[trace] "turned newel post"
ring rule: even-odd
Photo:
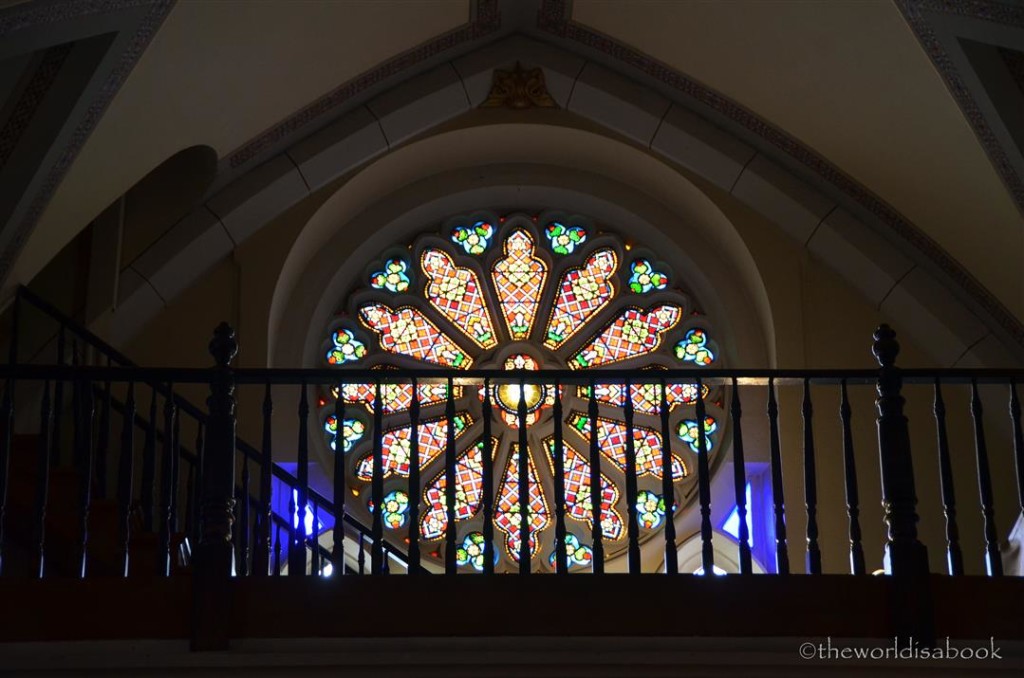
[[[907,418],[903,411],[905,401],[901,394],[902,377],[894,362],[900,350],[895,333],[887,324],[881,324],[875,332],[872,351],[880,366],[877,388],[878,397],[876,403],[883,504],[888,531],[886,549],[886,570],[893,575],[926,574],[928,570],[926,549],[918,540],[917,531],[916,495]]]
[[[899,348],[895,332],[887,325],[881,324],[874,333],[873,353],[880,366],[877,384],[877,421],[884,514],[888,530],[885,557],[885,573],[892,575],[888,614],[896,636],[905,640],[912,639],[927,646],[934,642],[934,608],[931,595],[926,547],[918,540],[917,530],[916,495],[907,418],[904,414],[904,399],[901,394],[902,376],[895,363]]]
[[[207,399],[208,414],[201,461],[202,471],[200,534],[195,563],[195,600],[193,634],[193,649],[223,649],[227,647],[228,630],[226,624],[230,599],[228,582],[234,571],[234,551],[231,544],[234,506],[234,459],[236,435],[234,378],[230,363],[237,353],[238,348],[233,328],[223,321],[215,330],[209,349],[217,364],[211,370],[210,395]]]

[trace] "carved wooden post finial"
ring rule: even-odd
[[[222,322],[214,329],[214,335],[209,344],[209,352],[214,358],[218,367],[224,368],[229,366],[231,362],[237,354],[238,348],[238,344],[235,337],[235,330],[226,322]]]
[[[874,341],[872,352],[881,367],[893,367],[900,350],[895,331],[888,324],[880,324],[873,334]]]

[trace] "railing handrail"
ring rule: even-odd
[[[558,382],[564,385],[576,384],[629,382],[635,385],[697,381],[710,385],[731,385],[734,379],[740,386],[766,386],[771,379],[776,385],[801,385],[807,380],[812,385],[835,385],[845,381],[849,384],[874,384],[878,377],[878,369],[723,369],[713,368],[636,371],[622,369],[521,371],[492,369],[462,370],[445,368],[396,370],[271,368],[239,368],[231,370],[234,383],[241,385],[336,385],[340,383],[379,382],[383,384],[407,383],[414,378],[421,384],[446,383],[448,378],[455,378],[455,385],[478,384],[486,379],[516,381],[525,378],[532,383],[549,385]],[[164,367],[160,368],[44,365],[0,365],[0,378],[29,379],[67,379],[69,374],[79,379],[117,383],[135,382],[151,385],[163,396],[168,391],[159,384],[210,384],[211,373],[208,368]],[[990,384],[1024,381],[1024,369],[928,368],[900,369],[903,383],[932,385],[937,378],[947,383]],[[175,402],[190,415],[203,420],[207,415],[175,393]]]

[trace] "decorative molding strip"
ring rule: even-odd
[[[32,2],[10,7],[0,13],[0,39],[15,31],[47,24],[61,22],[96,14],[120,11],[135,7],[157,6],[173,4],[173,0],[53,0],[49,2]]]
[[[69,42],[46,50],[3,127],[0,131],[0,169],[5,165],[46,94],[50,89],[73,47]]]
[[[112,11],[138,6],[149,7],[149,10],[137,25],[133,35],[65,146],[58,159],[50,168],[22,218],[16,226],[12,225],[16,230],[0,256],[0,282],[6,281],[18,255],[64,176],[115,95],[125,81],[141,55],[173,7],[174,0],[123,1],[115,0],[82,0],[78,2],[48,4],[40,7],[33,6],[23,15],[16,13],[0,18],[0,33],[41,23],[51,23],[93,13]],[[10,22],[6,27],[4,21]]]
[[[665,64],[617,40],[570,20],[567,0],[543,0],[536,24],[541,30],[581,44],[661,82],[734,122],[800,163],[838,189],[889,227],[901,238],[923,254],[969,296],[970,300],[986,313],[1017,343],[1024,346],[1024,325],[970,273],[929,236],[914,225],[894,208],[823,157],[781,129],[766,121],[736,102],[689,78]],[[1022,13],[1010,11],[1011,19]],[[993,5],[997,3],[967,3]]]
[[[413,49],[389,59],[379,66],[355,77],[249,141],[229,155],[228,166],[233,170],[239,168],[268,149],[309,124],[341,106],[362,92],[414,66],[463,43],[483,37],[497,31],[501,24],[501,16],[497,0],[476,0],[474,16],[472,21]]]
[[[953,63],[922,11],[943,12],[971,18],[1002,23],[1024,28],[1024,6],[1011,7],[1000,3],[977,0],[969,3],[942,2],[937,0],[895,0],[897,5],[924,50],[928,55],[971,126],[997,172],[1009,191],[1019,210],[1024,214],[1024,181],[1011,162],[1005,150],[996,137],[978,106],[976,101],[962,80]]]

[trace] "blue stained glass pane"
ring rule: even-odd
[[[734,506],[732,510],[722,525],[722,530],[737,540],[740,540],[740,527],[738,506]],[[752,497],[751,485],[748,481],[745,489],[747,510],[746,517],[747,533],[752,540],[753,536],[752,521]]]
[[[312,506],[307,503],[304,519],[304,533],[307,538],[319,533],[324,526],[323,522],[318,519],[316,524],[316,528],[314,531],[314,516]],[[296,508],[293,513],[293,526],[298,530],[300,522],[300,511],[298,493],[296,488],[293,492],[293,502]]]

